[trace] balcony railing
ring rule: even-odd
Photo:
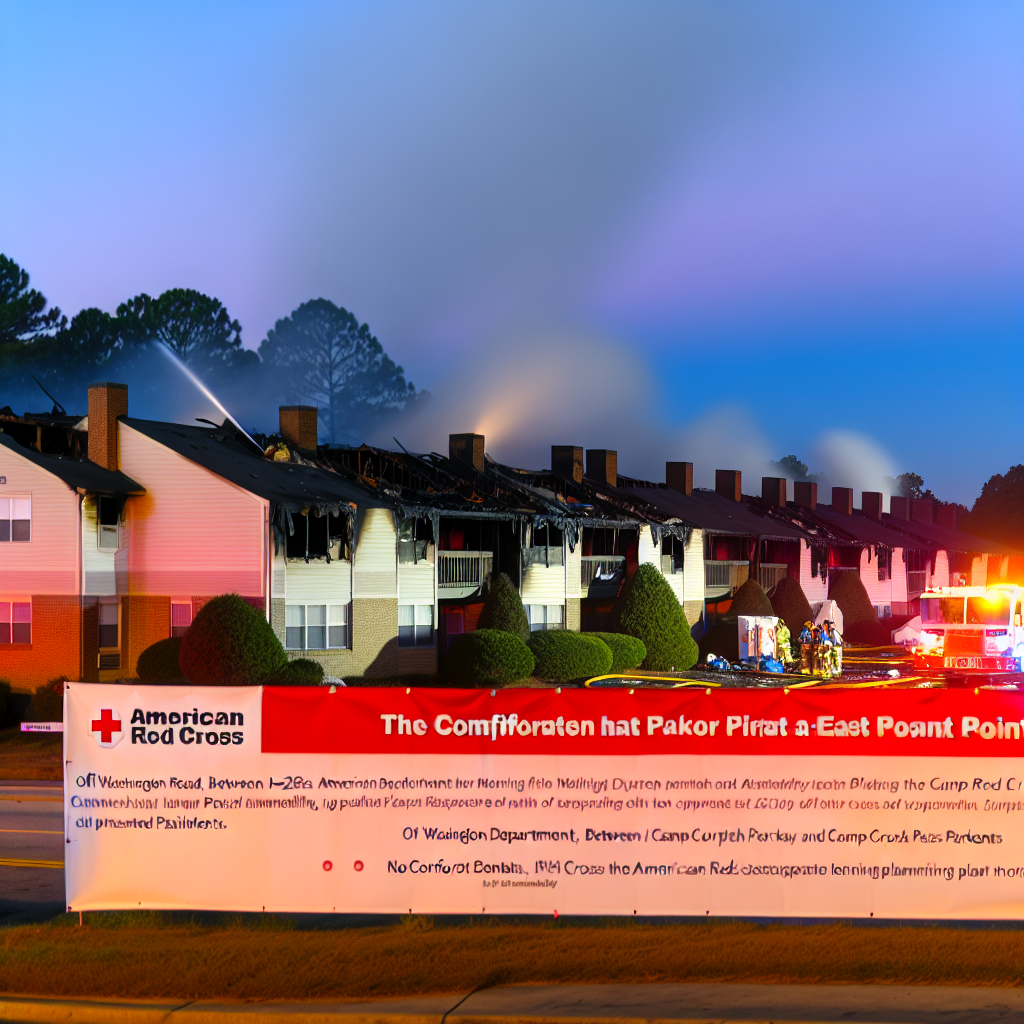
[[[705,565],[705,597],[709,599],[719,599],[729,596],[735,592],[749,576],[749,561],[707,561]]]
[[[621,555],[599,555],[597,556],[581,556],[581,594],[586,596],[590,586],[598,574],[608,575],[622,568],[625,562],[625,557]]]
[[[765,591],[770,590],[788,575],[788,564],[762,563],[759,567],[759,574],[758,579],[761,586]]]
[[[437,577],[439,590],[446,592],[442,596],[447,597],[468,596],[482,585],[492,573],[493,563],[493,553],[488,551],[442,551],[438,552]]]

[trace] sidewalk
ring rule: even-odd
[[[66,1000],[0,996],[0,1020],[28,1024],[268,1024],[437,1024],[448,1010],[448,1020],[460,1024],[531,1024],[592,1021],[627,1023],[682,1022],[757,1024],[795,1022],[828,1024],[1024,1024],[1024,989],[888,986],[701,984],[655,984],[643,985],[516,986],[493,988],[472,994],[452,1011],[462,994],[382,1000],[378,1002],[241,1004],[175,1001]]]

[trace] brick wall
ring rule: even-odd
[[[33,595],[32,600],[32,635],[30,644],[13,644],[0,646],[0,677],[10,681],[15,692],[29,693],[49,679],[62,675],[77,681],[81,676],[81,612],[79,598],[73,595]]]

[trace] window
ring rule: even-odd
[[[661,567],[663,574],[668,575],[683,572],[685,547],[683,540],[674,536],[666,534],[661,537]]]
[[[399,646],[403,647],[420,646],[429,646],[433,644],[433,605],[399,605],[398,616]]]
[[[25,601],[0,601],[0,644],[31,644],[31,602]]]
[[[98,641],[100,649],[115,649],[119,647],[119,607],[116,599],[111,600],[101,599],[98,610]]]
[[[171,602],[171,637],[180,637],[184,635],[191,623],[192,619],[192,607],[191,602]]]
[[[526,608],[531,631],[560,629],[564,628],[564,607],[560,605],[545,605],[529,604]]]
[[[399,527],[399,563],[404,564],[414,564],[427,560],[427,548],[433,537],[431,521],[418,519],[404,520]]]
[[[119,546],[119,535],[120,503],[117,499],[109,497],[98,497],[97,502],[97,541],[99,549],[110,550],[116,550]]]
[[[347,520],[332,514],[318,515],[316,511],[311,509],[308,514],[292,513],[294,533],[285,537],[285,551],[287,559],[319,560],[324,558],[328,562],[347,559]]]
[[[563,540],[562,531],[554,527],[546,526],[533,528],[531,546],[524,549],[523,556],[524,565],[563,566]]]
[[[28,542],[31,538],[31,496],[14,496],[12,497],[0,497],[0,542]]]
[[[286,605],[286,634],[285,647],[289,650],[318,650],[348,648],[348,605],[333,605],[311,604],[307,605]]]

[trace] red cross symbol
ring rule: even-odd
[[[92,721],[92,731],[101,733],[101,742],[106,743],[112,742],[112,736],[113,732],[120,732],[122,728],[120,721],[114,719],[111,709],[102,709],[100,718]]]

